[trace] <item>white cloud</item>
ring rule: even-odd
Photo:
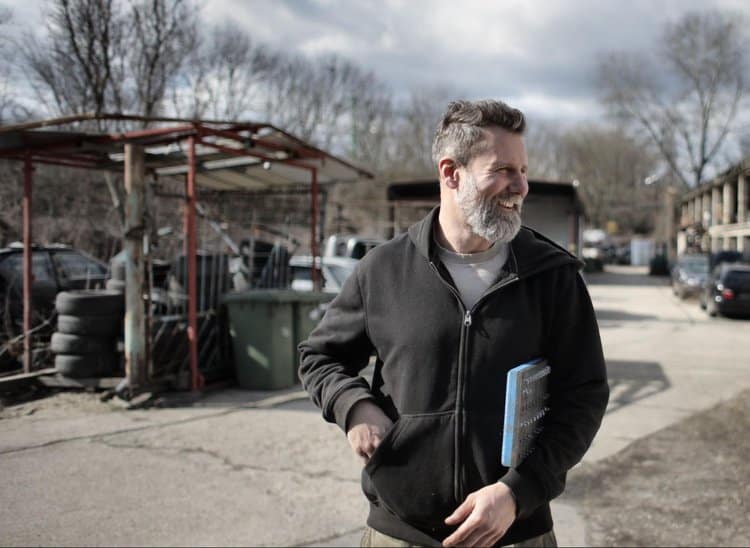
[[[383,0],[376,2],[365,0],[205,0],[200,3],[202,21],[206,26],[228,20],[248,30],[253,39],[280,49],[309,55],[336,53],[350,58],[372,71],[389,84],[398,97],[417,87],[444,85],[464,92],[468,98],[495,97],[523,103],[526,109],[572,117],[590,112],[597,99],[592,76],[598,54],[606,51],[650,48],[663,23],[676,18],[686,11],[715,7],[731,9],[750,14],[750,5],[744,0],[633,0],[627,4],[592,0]],[[27,0],[14,9],[17,21],[31,28],[39,28],[42,0]]]

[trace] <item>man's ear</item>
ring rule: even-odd
[[[441,179],[445,182],[448,188],[454,189],[458,188],[459,178],[458,166],[454,160],[448,157],[442,157],[438,163],[438,168]]]

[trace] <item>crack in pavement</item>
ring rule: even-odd
[[[200,447],[176,447],[151,445],[144,443],[126,443],[111,441],[102,437],[90,441],[101,444],[114,449],[134,449],[150,451],[163,454],[200,454],[219,461],[223,465],[234,471],[238,472],[247,470],[265,473],[290,474],[297,474],[312,479],[328,479],[348,483],[359,483],[360,479],[339,476],[329,471],[311,472],[296,468],[281,467],[275,468],[233,462],[230,458],[216,451]]]
[[[244,404],[216,412],[161,423],[138,426],[95,434],[88,434],[66,438],[61,438],[37,444],[9,449],[0,450],[0,455],[9,454],[52,446],[64,443],[87,440],[95,441],[101,438],[154,429],[185,424],[228,415],[238,412],[253,409],[271,409],[279,405],[287,403],[293,399],[299,399],[299,393],[295,393],[288,395],[274,396],[261,400]]]
[[[126,428],[97,434],[88,434],[57,439],[37,444],[9,449],[4,450],[0,450],[0,455],[9,454],[52,446],[64,443],[89,440],[95,441],[100,438],[125,434],[183,424],[230,414],[242,410],[241,408],[234,408],[209,415],[204,415],[197,417],[191,417],[174,421]]]

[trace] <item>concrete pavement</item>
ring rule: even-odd
[[[0,420],[0,545],[256,545],[345,546],[358,544],[367,508],[359,487],[360,467],[337,427],[325,423],[297,387],[287,391],[268,393],[231,389],[208,393],[198,401],[173,408],[114,412],[106,403],[84,408],[72,406],[55,407],[51,401],[25,404],[34,414]],[[612,385],[612,399],[600,433],[580,467],[613,454],[634,441],[750,387],[745,349],[750,348],[750,321],[709,319],[694,302],[681,302],[674,298],[664,280],[645,277],[643,270],[621,267],[604,274],[586,275],[599,320]],[[573,504],[564,497],[552,504],[560,545],[584,545],[585,527]]]

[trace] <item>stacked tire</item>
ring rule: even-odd
[[[59,293],[56,298],[56,307],[58,315],[57,331],[52,335],[50,347],[55,356],[55,366],[58,372],[64,376],[72,378],[93,378],[110,376],[120,369],[120,360],[117,351],[117,340],[121,333],[124,310],[124,297],[121,292],[109,290],[79,290]]]

